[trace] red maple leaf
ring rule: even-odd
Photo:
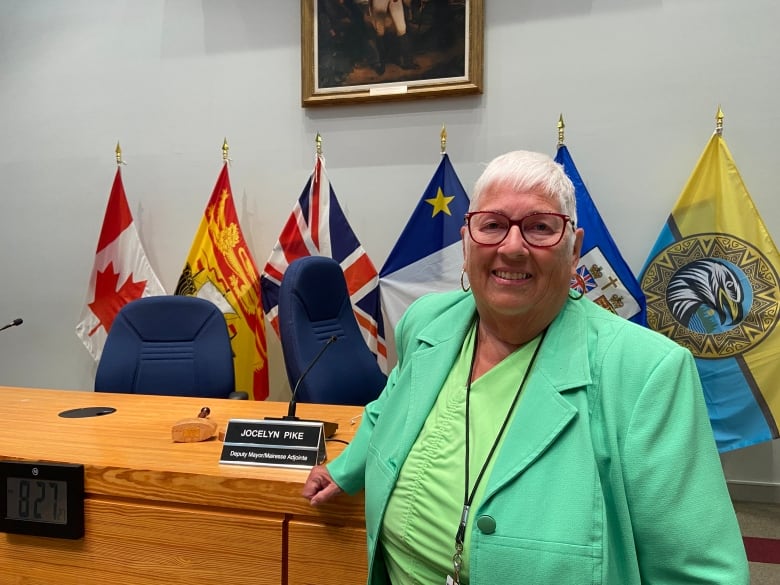
[[[119,274],[114,270],[113,263],[109,263],[105,270],[97,273],[95,289],[95,297],[93,302],[88,305],[100,322],[90,331],[89,335],[94,334],[101,325],[108,332],[119,310],[127,303],[141,297],[146,286],[146,280],[132,282],[132,273],[123,284],[117,289]]]

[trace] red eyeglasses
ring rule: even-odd
[[[574,223],[568,215],[556,213],[533,213],[516,220],[511,219],[503,213],[490,211],[467,212],[464,217],[470,236],[476,243],[484,245],[498,245],[506,238],[512,226],[517,225],[526,243],[533,247],[552,247],[560,242],[565,232],[566,226],[570,224],[574,230]]]

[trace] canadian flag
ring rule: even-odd
[[[108,332],[119,310],[126,304],[138,298],[166,294],[164,289],[152,268],[145,254],[125,195],[120,168],[117,168],[102,227],[81,320],[76,327],[76,333],[95,360],[99,360]]]

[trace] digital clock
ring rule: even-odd
[[[84,533],[84,465],[78,464],[20,461],[0,461],[0,532],[73,539],[83,538]]]

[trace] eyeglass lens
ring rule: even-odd
[[[526,216],[518,220],[511,220],[502,214],[487,212],[476,212],[469,217],[469,230],[472,238],[478,243],[489,245],[499,243],[505,239],[512,225],[518,225],[522,235],[526,242],[535,246],[545,247],[555,245],[560,241],[566,226],[566,216],[555,214],[539,213]]]

